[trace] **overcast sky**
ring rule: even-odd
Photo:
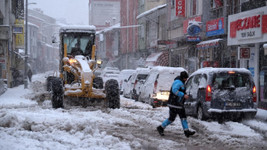
[[[31,4],[29,5],[29,9],[38,8],[40,8],[44,13],[45,14],[52,17],[56,19],[65,18],[68,24],[88,24],[88,19],[89,21],[88,14],[88,4],[89,0],[28,0],[28,3],[36,2],[38,4]]]

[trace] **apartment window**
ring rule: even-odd
[[[197,15],[197,0],[190,0],[190,5],[189,3],[190,9],[190,15],[193,16]]]
[[[211,8],[210,13],[211,11],[211,19],[213,19],[218,18],[223,16],[223,0],[211,0],[210,2]]]
[[[171,0],[171,8],[175,8],[175,0]]]
[[[227,0],[227,7],[228,5],[227,11],[227,15],[235,14],[239,12],[240,12],[240,0]]]
[[[218,8],[223,6],[223,0],[211,0],[210,3],[211,1],[210,5],[211,3],[211,8]]]

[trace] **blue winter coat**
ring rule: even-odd
[[[184,96],[186,93],[186,89],[184,83],[180,78],[179,76],[177,77],[176,77],[174,81],[170,90],[170,93],[168,101],[168,105],[169,107],[178,108],[182,108],[184,104]]]

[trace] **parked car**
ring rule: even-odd
[[[139,98],[138,100],[149,104],[153,107],[161,106],[165,106],[167,103],[169,96],[171,87],[175,77],[179,76],[181,71],[186,71],[184,68],[180,67],[170,67],[156,66],[158,67],[153,67],[150,71],[146,81],[145,82],[141,87],[138,96],[139,94]]]
[[[123,90],[126,85],[125,83],[125,79],[127,82],[127,79],[136,71],[132,69],[123,69],[125,70],[121,70],[121,71],[118,78],[119,80],[119,86],[121,94],[123,93]]]
[[[137,68],[133,74],[127,79],[129,80],[125,80],[126,84],[125,82],[125,88],[123,90],[123,96],[129,98],[133,99],[138,100],[138,96],[137,93],[139,93],[140,87],[145,81],[149,73],[150,69],[151,68]]]
[[[1,77],[0,80],[0,95],[1,95],[6,92],[4,91],[7,91],[7,85]]]
[[[102,71],[100,75],[100,76],[103,80],[104,86],[106,82],[106,81],[110,79],[114,79],[118,81],[119,84],[118,78],[120,73],[120,70],[116,67],[105,67]]]
[[[191,97],[185,101],[186,114],[198,117],[198,119],[203,120],[210,118],[214,118],[221,122],[227,119],[235,120],[237,121],[245,117],[253,117],[257,114],[256,93],[256,88],[250,71],[244,68],[202,68],[193,73],[189,78],[186,83],[187,93]]]

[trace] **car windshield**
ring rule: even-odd
[[[232,74],[228,73],[218,73],[214,75],[214,77],[213,84],[215,88],[225,89],[232,88],[244,87],[251,88],[252,85],[251,84],[249,75],[245,74],[235,73]]]
[[[147,78],[148,74],[139,74],[137,77],[138,82],[140,80],[145,80]]]

